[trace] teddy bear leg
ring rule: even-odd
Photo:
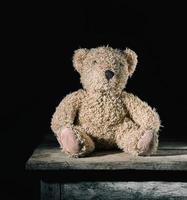
[[[155,131],[151,130],[145,130],[147,131],[143,131],[143,135],[141,137],[138,142],[137,147],[138,148],[140,152],[139,155],[146,156],[146,155],[150,155],[156,152],[158,147],[158,135]]]
[[[133,155],[140,156],[147,156],[152,154],[156,152],[158,145],[158,135],[155,131],[151,130],[142,130],[137,128],[131,128],[130,130],[128,129],[124,130],[122,129],[117,133],[116,142],[119,148],[125,150],[123,151]]]
[[[90,153],[95,149],[95,145],[92,139],[82,130],[81,131],[81,127],[75,127],[71,128],[65,128],[59,131],[59,133],[57,133],[57,139],[62,149],[62,151],[73,157],[82,157],[89,154]]]

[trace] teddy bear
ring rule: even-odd
[[[73,57],[73,64],[76,71],[80,74],[80,78],[83,88],[68,95],[61,101],[52,117],[51,123],[51,127],[63,151],[70,156],[77,158],[87,156],[95,150],[104,149],[111,149],[118,148],[133,156],[148,156],[156,152],[158,145],[158,140],[160,125],[160,118],[154,107],[153,109],[145,102],[136,96],[125,91],[125,87],[129,77],[131,77],[136,68],[137,62],[137,55],[134,51],[127,48],[124,50],[115,49],[108,46],[103,46],[89,49],[82,48],[75,51]]]

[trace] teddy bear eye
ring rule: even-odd
[[[119,66],[122,67],[124,66],[123,63],[120,63]]]
[[[92,64],[96,64],[97,62],[98,61],[94,60],[93,59]]]

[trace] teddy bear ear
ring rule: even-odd
[[[80,74],[83,66],[83,61],[85,58],[89,50],[85,48],[83,48],[81,49],[75,50],[73,57],[73,64],[76,70],[77,70]]]
[[[128,64],[128,66],[129,76],[131,77],[135,70],[136,66],[138,62],[137,58],[137,54],[132,50],[128,48],[125,49],[127,50],[124,50],[125,57]]]

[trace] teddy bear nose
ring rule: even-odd
[[[105,75],[107,79],[108,80],[109,80],[114,76],[114,72],[110,71],[112,70],[107,70],[105,71]]]

